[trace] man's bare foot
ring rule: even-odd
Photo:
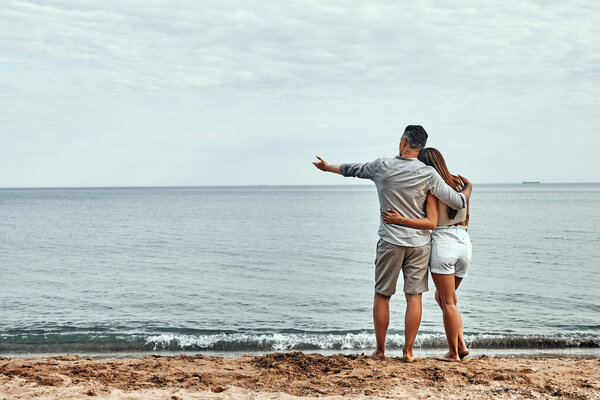
[[[459,352],[459,357],[461,360],[468,356],[470,353],[471,352],[467,349],[460,351]]]
[[[409,363],[413,363],[419,360],[419,357],[413,356],[403,356],[402,359],[403,362]]]
[[[381,360],[385,359],[385,357],[384,353],[376,350],[371,355],[371,357],[378,359],[382,359]]]
[[[402,359],[403,361],[408,363],[412,363],[420,359],[414,355],[411,350],[410,352],[403,348],[403,355]]]
[[[436,357],[436,360],[448,362],[458,362],[462,359],[457,355],[453,355],[449,352],[442,356]]]

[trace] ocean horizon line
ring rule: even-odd
[[[166,189],[199,188],[251,188],[270,187],[274,188],[281,187],[370,187],[373,183],[358,183],[354,184],[258,184],[236,185],[119,185],[97,186],[14,186],[0,187],[0,190],[53,190],[62,189],[66,190],[89,189],[158,189],[162,188]],[[536,185],[595,185],[600,184],[600,182],[542,182],[536,182]],[[474,182],[473,185],[492,186],[523,185],[530,182],[521,181],[519,182],[506,182],[500,183]]]

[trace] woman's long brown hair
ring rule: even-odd
[[[457,191],[461,190],[463,183],[458,176],[450,174],[442,155],[436,148],[423,148],[418,155],[418,159],[425,164],[433,167],[448,185]],[[448,215],[449,219],[453,219],[457,214],[457,210],[448,207]]]

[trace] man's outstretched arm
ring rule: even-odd
[[[313,162],[313,165],[317,168],[323,171],[336,173],[341,175],[341,170],[340,165],[330,165],[324,160],[320,157],[316,156],[318,158],[319,162]]]
[[[346,177],[353,177],[365,179],[374,179],[378,171],[379,159],[377,160],[366,163],[346,163],[339,165],[330,165],[324,160],[318,156],[316,157],[321,161],[313,163],[319,170],[336,173]]]

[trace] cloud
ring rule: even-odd
[[[295,1],[281,2],[245,1],[113,1],[84,3],[71,0],[53,1],[6,1],[0,11],[0,143],[0,186],[179,184],[331,183],[333,178],[316,175],[305,166],[314,152],[325,152],[342,161],[393,155],[403,126],[420,122],[430,131],[431,141],[477,182],[517,181],[535,163],[541,180],[597,180],[598,160],[584,173],[574,168],[580,156],[571,158],[573,169],[554,161],[553,155],[562,148],[566,133],[578,136],[589,157],[597,145],[600,66],[600,6],[594,1],[556,2],[518,1],[490,2],[462,1],[460,5],[436,1],[401,3],[393,1]],[[262,158],[280,164],[279,174],[266,173]],[[222,164],[221,168],[207,172],[203,165]],[[518,166],[509,172],[504,166],[508,162]]]

